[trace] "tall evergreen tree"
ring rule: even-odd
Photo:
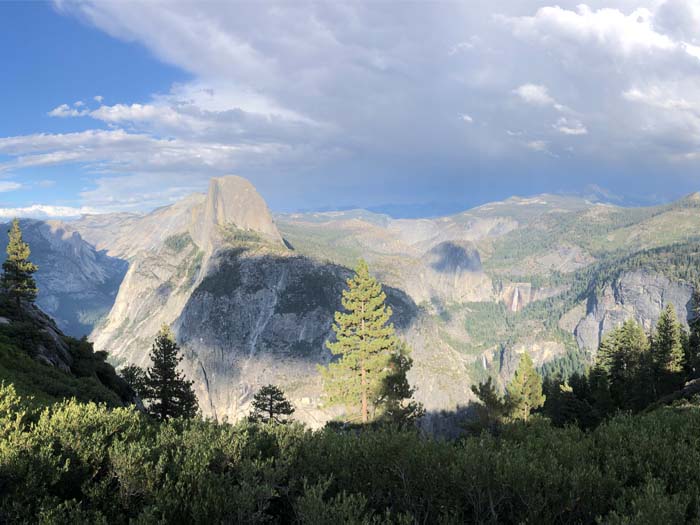
[[[630,409],[640,402],[638,398],[645,385],[635,383],[646,377],[643,368],[647,363],[645,356],[649,350],[649,344],[648,339],[642,327],[634,319],[629,319],[621,326],[609,332],[604,336],[598,349],[597,366],[607,374],[613,403],[617,408]]]
[[[18,309],[22,300],[34,302],[38,291],[33,275],[37,270],[37,266],[28,260],[31,253],[29,245],[23,239],[18,219],[13,219],[9,232],[9,242],[6,251],[8,256],[2,266],[3,272],[0,285],[5,293],[16,302]]]
[[[543,406],[545,399],[542,389],[542,379],[535,369],[532,359],[528,353],[524,353],[521,357],[517,369],[513,378],[507,387],[507,402],[509,406],[510,416],[515,419],[527,420],[532,411]]]
[[[386,296],[380,285],[370,274],[366,262],[360,260],[354,274],[347,282],[347,289],[343,291],[342,302],[345,312],[336,312],[334,325],[335,341],[326,343],[332,354],[341,357],[326,368],[321,367],[325,390],[330,404],[343,404],[352,412],[356,412],[361,422],[367,423],[371,416],[381,415],[381,404],[387,401],[385,394],[385,380],[392,371],[392,358],[401,353],[400,342],[390,321],[392,313],[391,308],[385,305]]]
[[[250,416],[250,420],[265,423],[286,423],[288,417],[292,415],[295,411],[294,407],[286,398],[283,391],[275,385],[269,384],[261,388],[254,396],[252,403],[252,411]]]
[[[683,383],[684,357],[684,351],[682,340],[681,326],[677,318],[674,306],[670,304],[662,311],[657,323],[652,346],[652,354],[657,390],[657,396],[665,395],[681,387]]]
[[[148,368],[146,375],[146,399],[150,401],[148,409],[153,416],[162,421],[177,417],[192,417],[196,414],[198,407],[197,400],[192,388],[193,382],[187,380],[177,369],[183,358],[179,355],[179,348],[170,329],[167,325],[163,325],[157,335],[150,354],[152,366]]]

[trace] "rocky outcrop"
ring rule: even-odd
[[[51,221],[22,220],[20,223],[25,241],[29,243],[32,251],[31,260],[37,264],[39,269],[35,276],[40,291],[37,302],[40,308],[54,318],[59,328],[67,334],[79,337],[90,333],[95,325],[110,311],[121,282],[127,270],[127,263],[97,250],[82,239],[81,235],[61,222]],[[7,243],[7,236],[3,235],[0,239],[0,249],[4,253]],[[0,225],[0,230],[7,230],[9,225]]]
[[[59,369],[67,373],[71,373],[71,367],[74,361],[64,335],[52,318],[44,313],[40,308],[33,304],[23,302],[20,310],[16,308],[14,301],[5,302],[4,298],[0,298],[3,303],[2,307],[4,315],[0,317],[0,325],[13,331],[13,324],[21,337],[20,346],[36,360],[42,363]]]
[[[504,385],[512,378],[518,366],[521,356],[526,353],[530,354],[535,366],[539,367],[552,360],[562,356],[566,353],[566,348],[563,343],[556,341],[545,341],[534,340],[526,343],[522,343],[503,345],[485,352],[481,355],[482,367],[500,380],[501,384]]]
[[[329,363],[331,356],[324,343],[332,336],[331,325],[334,311],[341,309],[340,298],[350,271],[341,267],[315,262],[303,257],[262,253],[249,253],[244,248],[221,251],[213,258],[204,278],[193,292],[174,325],[181,343],[187,351],[189,372],[196,380],[200,402],[212,416],[235,419],[246,413],[253,394],[262,386],[269,383],[280,384],[297,406],[297,416],[311,425],[316,425],[328,419],[329,413],[322,408],[321,395],[322,391],[317,366]],[[400,328],[408,327],[418,311],[408,297],[397,290],[387,289],[388,301],[394,311],[393,321]]]
[[[574,331],[579,347],[591,351],[596,350],[604,333],[620,325],[629,319],[636,319],[648,332],[655,325],[662,310],[669,304],[673,304],[680,320],[686,324],[690,310],[693,287],[687,283],[674,281],[663,275],[644,271],[633,271],[624,273],[603,287],[602,291],[591,295],[588,299],[585,316],[577,325]]]
[[[210,251],[218,244],[219,234],[218,228],[225,226],[232,226],[240,230],[254,232],[275,243],[282,244],[282,238],[274,222],[266,203],[250,182],[243,178],[234,176],[211,178],[207,195],[202,207],[194,208],[190,232],[196,243],[205,251]]]
[[[264,200],[247,180],[236,176],[228,176],[211,179],[207,194],[193,194],[171,205],[157,209],[147,215],[125,214],[121,213],[95,216],[86,216],[70,224],[71,229],[78,232],[93,245],[115,257],[132,260],[142,252],[159,249],[165,239],[186,233],[202,251],[209,253],[222,242],[222,228],[232,227],[242,231],[255,232],[269,241],[282,245],[282,239]]]

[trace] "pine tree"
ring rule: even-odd
[[[295,411],[294,407],[286,398],[283,391],[276,386],[271,384],[262,387],[254,396],[252,403],[253,410],[250,416],[251,421],[266,423],[287,423],[287,417],[292,415]]]
[[[642,369],[646,363],[645,356],[649,350],[649,344],[648,339],[642,327],[632,318],[605,335],[599,347],[597,358],[597,366],[607,374],[612,398],[616,408],[630,409],[637,403],[640,390],[644,385],[635,385],[645,375]]]
[[[404,341],[400,341],[396,352],[389,359],[389,370],[384,380],[383,392],[381,398],[382,418],[395,424],[402,425],[413,424],[424,415],[425,411],[422,404],[414,400],[415,388],[410,385],[407,374],[412,367],[413,361],[410,355],[410,350]]]
[[[471,389],[475,396],[479,399],[480,403],[475,405],[475,420],[468,420],[465,425],[466,429],[472,433],[479,433],[485,429],[493,433],[505,422],[509,414],[509,408],[503,398],[498,391],[491,377],[489,377],[486,382],[482,382],[477,385],[472,385]]]
[[[507,400],[510,416],[514,419],[528,420],[530,415],[533,410],[543,406],[546,399],[542,391],[542,379],[536,371],[532,359],[528,353],[524,353],[521,357],[518,367],[513,378],[507,387]]]
[[[9,242],[7,248],[7,258],[2,266],[3,272],[0,285],[5,293],[11,298],[15,300],[19,310],[22,299],[33,303],[37,295],[38,291],[33,275],[37,270],[37,266],[28,260],[31,252],[28,244],[24,242],[18,219],[14,219],[9,232]]]
[[[655,395],[660,396],[670,393],[681,387],[683,382],[684,358],[684,351],[682,343],[681,325],[678,321],[673,305],[669,304],[662,312],[657,323],[652,348],[652,356],[657,390]]]
[[[192,417],[196,414],[198,407],[197,400],[192,388],[193,382],[185,379],[177,369],[182,359],[179,353],[179,348],[170,329],[167,325],[163,325],[157,335],[150,354],[152,366],[148,368],[146,375],[146,399],[150,401],[148,410],[153,416],[162,421],[177,417]]]
[[[120,377],[130,386],[139,397],[143,398],[148,394],[147,383],[147,375],[145,370],[136,365],[129,365],[122,368],[119,373]]]
[[[334,325],[335,341],[326,343],[331,353],[341,358],[320,369],[324,379],[324,386],[330,404],[343,404],[352,412],[358,412],[361,423],[367,423],[370,418],[370,409],[375,416],[378,407],[384,400],[382,395],[385,379],[391,371],[391,358],[400,352],[399,341],[395,334],[393,325],[389,322],[392,314],[391,308],[385,305],[386,296],[378,282],[370,276],[368,266],[364,261],[360,261],[355,271],[355,275],[347,281],[348,288],[343,291],[342,304],[346,312],[336,312]]]

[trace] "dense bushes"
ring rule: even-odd
[[[130,409],[65,402],[39,412],[28,411],[9,387],[0,390],[0,522],[51,523],[260,523],[380,523],[596,523],[681,523],[699,520],[700,477],[700,410],[690,407],[665,408],[643,416],[618,416],[588,434],[572,427],[557,430],[541,419],[509,427],[498,437],[485,435],[454,442],[427,439],[414,432],[386,429],[344,432],[328,430],[313,432],[296,425],[219,424],[200,420],[176,420],[159,424]]]

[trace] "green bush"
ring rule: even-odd
[[[310,431],[299,425],[259,425],[246,422],[234,425],[198,420],[174,420],[160,425],[132,409],[66,401],[37,412],[8,387],[0,387],[0,522],[17,523],[536,523],[697,523],[700,487],[700,410],[691,406],[661,409],[641,416],[617,416],[588,434],[574,427],[556,428],[541,418],[508,427],[497,437],[486,434],[455,441],[431,439],[414,432],[387,428]]]

